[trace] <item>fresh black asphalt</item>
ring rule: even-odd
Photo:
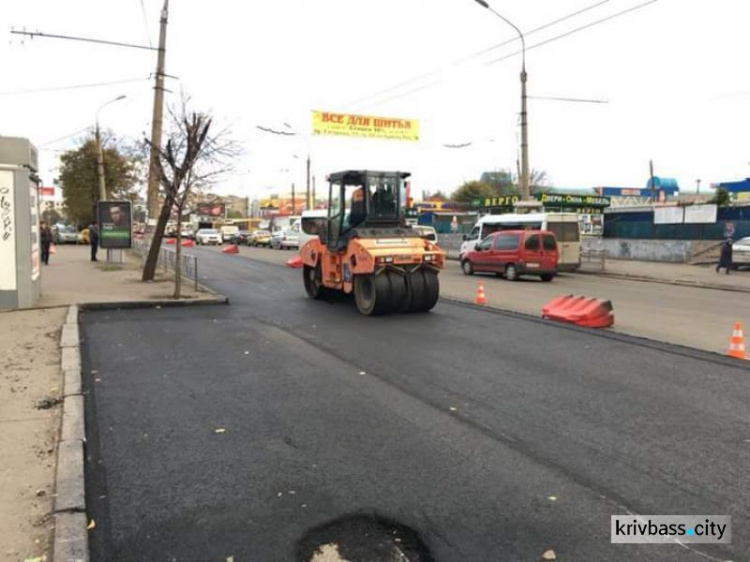
[[[93,561],[305,561],[320,544],[336,543],[344,560],[533,561],[552,549],[559,561],[708,560],[750,560],[750,477],[750,370],[706,355],[546,324],[540,321],[442,302],[431,313],[365,318],[348,298],[323,303],[305,298],[300,271],[201,250],[202,281],[230,298],[230,306],[85,312],[82,317],[84,380],[87,391],[87,495],[89,515],[97,524],[90,534]],[[732,545],[610,545],[610,515],[627,513],[732,515]]]

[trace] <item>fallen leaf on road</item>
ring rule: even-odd
[[[93,519],[92,518],[87,526],[87,530],[93,530],[96,526],[95,520]]]
[[[557,499],[557,497],[555,496],[550,496],[547,498],[551,501],[556,501]]]
[[[163,308],[159,305],[157,305],[153,308],[159,309]]]
[[[232,556],[230,556],[226,558],[226,562],[234,562],[234,557]]]
[[[552,561],[556,560],[556,555],[554,551],[555,550],[549,549],[542,554],[542,559],[546,561]]]
[[[92,369],[91,374],[98,374],[98,370],[93,370]]]
[[[245,356],[246,355],[249,355],[250,352],[248,351],[244,351]]]
[[[453,406],[450,406],[450,411],[457,411],[457,408]]]
[[[31,558],[27,558],[23,561],[25,562],[46,562],[46,555],[43,555],[43,556]]]
[[[214,430],[214,433],[218,434],[222,434],[226,432],[226,429],[224,428],[218,428]]]
[[[365,371],[361,371],[360,370],[359,375],[366,375],[366,372]]]

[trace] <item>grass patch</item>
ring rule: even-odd
[[[114,264],[106,263],[104,264],[100,264],[98,267],[100,271],[120,271],[124,269],[123,265],[119,264]]]

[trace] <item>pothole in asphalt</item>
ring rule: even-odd
[[[300,562],[434,562],[434,559],[416,531],[397,522],[373,515],[356,514],[340,518],[310,530],[297,542],[296,559]]]

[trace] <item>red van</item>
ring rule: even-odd
[[[505,276],[509,281],[516,281],[520,275],[538,275],[542,281],[549,282],[557,272],[558,253],[556,240],[552,232],[544,230],[509,230],[492,233],[477,244],[476,249],[465,254],[460,264],[465,275],[470,275],[476,272],[490,272]]]

